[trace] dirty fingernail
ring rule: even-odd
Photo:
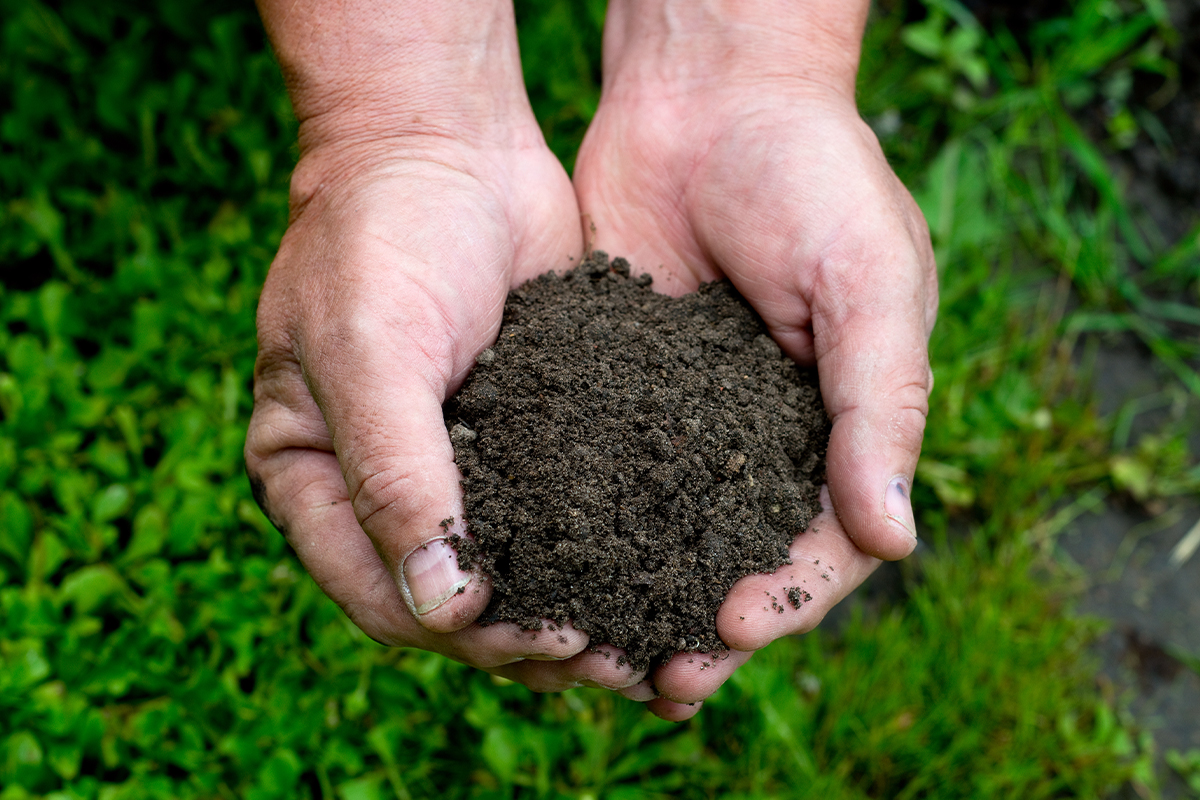
[[[426,543],[409,554],[403,565],[404,593],[412,611],[418,616],[426,614],[441,606],[456,594],[460,594],[471,580],[473,575],[459,570],[456,551],[440,538]]]
[[[917,538],[915,520],[909,496],[909,488],[908,479],[903,476],[896,476],[888,485],[885,497],[885,511],[888,517],[905,529],[910,535]]]

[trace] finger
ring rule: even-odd
[[[655,688],[662,697],[680,703],[697,703],[706,699],[718,690],[736,670],[750,659],[754,653],[737,650],[729,650],[711,654],[686,652],[678,653],[654,673],[653,680]]]
[[[529,650],[524,657],[534,661],[560,662],[580,654],[588,645],[590,637],[569,623],[561,626],[549,619],[543,619],[541,628],[534,631],[535,636],[529,638],[531,642],[545,642]],[[500,627],[511,623],[496,623],[486,627]]]
[[[909,497],[924,431],[932,380],[927,347],[937,303],[936,270],[923,216],[880,156],[877,170],[839,184],[836,208],[854,210],[854,217],[833,216],[820,224],[825,233],[811,242],[764,241],[762,250],[786,266],[781,270],[743,248],[726,247],[720,256],[737,287],[762,315],[779,345],[799,363],[817,363],[823,402],[832,422],[825,469],[833,503],[848,535],[866,554],[890,560],[904,557],[915,548],[917,531]],[[855,172],[853,161],[843,167]]]
[[[439,634],[423,630],[413,644],[428,650],[439,652],[471,666],[487,670],[524,664],[553,666],[557,663],[564,663],[585,650],[588,645],[588,636],[569,626],[561,628],[543,621],[543,626],[536,630],[526,630],[512,623],[498,623],[485,626],[473,625],[449,634]]]
[[[703,704],[698,702],[690,704],[679,703],[660,697],[646,703],[646,708],[654,714],[664,720],[674,722],[680,722],[689,719],[698,713]]]
[[[624,650],[608,644],[602,644],[593,650],[580,654],[567,663],[577,676],[582,685],[619,691],[638,685],[647,678],[647,669],[635,670],[626,659]]]
[[[408,644],[420,629],[406,609],[394,580],[354,517],[339,466],[332,453],[303,449],[285,449],[265,459],[256,457],[248,448],[247,468],[256,498],[274,525],[281,531],[314,581],[371,639],[386,645]],[[254,441],[255,426],[252,422],[250,442]]]
[[[823,267],[814,304],[813,326],[822,396],[833,424],[827,454],[827,478],[834,506],[846,531],[862,551],[882,559],[900,559],[915,549],[917,532],[909,494],[922,442],[932,381],[927,349],[928,335],[926,311],[930,289],[927,279],[928,265],[918,263],[917,250],[911,251],[912,264],[887,264],[871,247],[853,248],[833,256]],[[847,279],[854,285],[855,299],[849,302]]]
[[[936,285],[931,250],[913,237],[926,236],[919,217],[909,226],[887,206],[862,210],[864,217],[880,219],[884,233],[873,230],[847,232],[813,259],[816,265],[797,272],[793,291],[771,290],[770,270],[747,268],[739,262],[732,272],[739,289],[763,316],[780,346],[798,363],[816,362],[824,404],[832,422],[825,471],[834,505],[848,535],[867,554],[889,560],[905,557],[915,548],[917,532],[909,495],[922,442],[932,382],[927,346],[936,301]],[[905,206],[911,203],[906,195],[895,202]]]
[[[620,691],[636,686],[645,681],[645,670],[635,671],[628,664],[620,663],[621,651],[608,645],[603,645],[595,651],[582,652],[567,660],[556,662],[550,662],[527,660],[501,667],[496,673],[522,684],[534,691],[543,692],[555,692],[584,686]]]
[[[419,379],[394,378],[397,366],[357,362],[358,372],[349,369],[353,356],[316,367],[313,385],[330,387],[324,400],[349,405],[322,415],[307,386],[297,360],[288,352],[263,342],[256,379],[256,405],[247,440],[247,462],[270,490],[272,513],[284,519],[290,540],[318,581],[332,595],[347,580],[377,580],[384,575],[395,585],[397,602],[430,629],[445,631],[460,629],[476,618],[490,599],[490,585],[478,575],[458,569],[454,551],[444,542],[448,533],[461,532],[461,499],[457,472],[436,395]],[[338,434],[354,444],[340,464],[332,454]],[[440,521],[454,516],[454,527],[439,527]],[[380,390],[379,384],[400,384],[395,391]],[[325,416],[336,419],[341,428],[332,428]],[[340,575],[332,565],[338,563],[348,572]],[[376,555],[370,559],[364,548],[372,547]],[[341,594],[354,595],[351,587]]]
[[[345,483],[325,423],[302,378],[299,365],[289,353],[267,341],[260,344],[260,356],[256,365],[255,404],[248,430],[245,453],[247,471],[256,500],[273,524],[281,531],[315,581],[369,637],[386,644],[406,643],[417,630],[391,575],[355,519]],[[478,589],[489,592],[491,588],[481,584]]]
[[[649,679],[643,679],[643,680],[631,686],[617,690],[620,695],[635,702],[645,703],[655,699],[659,696],[657,691],[654,686],[653,682]]]
[[[531,691],[539,693],[556,693],[575,688],[580,688],[581,684],[562,671],[554,668],[558,665],[547,662],[523,661],[491,667],[483,667],[487,672],[522,685]]]
[[[789,549],[791,564],[782,566],[772,574],[758,574],[745,577],[735,583],[717,614],[717,630],[723,641],[736,650],[754,651],[783,636],[808,632],[815,628],[830,610],[865,580],[876,568],[880,562],[862,552],[847,535],[834,512],[827,507],[793,542]]]
[[[490,596],[479,575],[461,568],[447,537],[464,533],[460,478],[440,408],[459,357],[453,342],[459,340],[435,298],[412,280],[398,276],[394,285],[386,288],[351,283],[330,306],[341,311],[319,320],[305,340],[311,342],[305,355],[306,377],[331,433],[355,515],[398,586],[404,603],[425,628],[437,632],[455,631],[477,618]],[[361,296],[364,292],[383,294],[385,298]]]

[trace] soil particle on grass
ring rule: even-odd
[[[735,580],[748,574],[770,572],[788,562],[788,546],[818,512],[829,426],[813,371],[800,369],[782,354],[762,322],[728,282],[711,283],[677,300],[651,291],[649,276],[631,276],[628,262],[596,252],[570,273],[542,276],[510,292],[496,345],[482,353],[459,394],[445,405],[445,417],[463,482],[468,538],[451,538],[462,564],[481,567],[493,580],[493,598],[479,622],[511,621],[529,630],[570,621],[597,645],[607,643],[624,649],[629,663],[640,670],[679,651],[716,652],[726,649],[716,632],[715,614]]]

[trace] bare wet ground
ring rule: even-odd
[[[1139,724],[1155,732],[1164,799],[1195,797],[1180,778],[1161,761],[1165,750],[1200,750],[1200,550],[1191,549],[1189,536],[1200,523],[1200,497],[1181,497],[1143,507],[1113,499],[1096,513],[1079,518],[1059,542],[1064,560],[1078,568],[1083,587],[1077,611],[1106,619],[1111,626],[1096,645],[1103,665],[1101,679],[1129,700],[1129,707]],[[1167,103],[1151,110],[1169,137],[1167,142],[1153,142],[1144,136],[1134,147],[1110,158],[1126,185],[1131,209],[1151,237],[1170,245],[1200,223],[1200,0],[1177,0],[1167,5],[1181,38],[1176,46],[1180,73]],[[1109,337],[1099,341],[1094,383],[1102,412],[1127,418],[1129,443],[1166,426],[1187,429],[1192,454],[1200,452],[1200,400],[1185,393],[1174,377],[1131,337]],[[1196,298],[1164,298],[1194,303]]]
[[[1200,652],[1200,561],[1195,555],[1182,565],[1172,564],[1171,553],[1200,516],[1200,505],[1190,500],[1154,519],[1143,512],[1110,506],[1098,514],[1084,519],[1060,542],[1065,556],[1078,566],[1087,584],[1077,611],[1106,619],[1111,625],[1095,645],[1101,661],[1101,685],[1126,699],[1137,723],[1153,732],[1160,760],[1164,751],[1200,749],[1200,676],[1195,669]],[[1159,766],[1164,798],[1191,797],[1181,779],[1169,769]]]
[[[1100,508],[1077,519],[1059,540],[1061,558],[1081,579],[1077,613],[1106,619],[1110,627],[1095,646],[1102,665],[1100,687],[1126,699],[1138,724],[1154,732],[1164,799],[1195,797],[1162,759],[1164,751],[1200,749],[1200,550],[1189,553],[1184,539],[1200,524],[1200,497],[1180,497],[1143,506],[1126,499],[1112,498]],[[1135,105],[1145,97],[1140,113],[1152,115],[1162,125],[1153,135],[1145,132],[1131,148],[1109,154],[1109,164],[1124,185],[1130,209],[1150,241],[1169,248],[1200,223],[1200,0],[1168,0],[1167,8],[1179,35],[1172,56],[1179,66],[1178,77],[1164,88],[1161,81],[1135,87]],[[1091,370],[1101,413],[1128,423],[1120,432],[1128,445],[1167,426],[1188,430],[1192,454],[1200,452],[1200,400],[1187,394],[1173,375],[1131,336],[1106,336],[1089,343],[1098,347]],[[1103,106],[1090,108],[1082,121],[1096,133],[1103,129]],[[1196,298],[1162,297],[1166,300],[1194,303]]]
[[[1181,497],[1149,509],[1112,498],[1100,509],[1077,520],[1058,541],[1063,562],[1078,574],[1082,588],[1076,612],[1105,619],[1110,625],[1095,646],[1101,665],[1101,687],[1125,699],[1138,724],[1154,732],[1164,799],[1193,797],[1181,779],[1161,761],[1165,751],[1200,749],[1200,551],[1188,552],[1188,536],[1200,522],[1200,497]],[[1140,346],[1126,339],[1105,341],[1097,359],[1095,388],[1104,414],[1147,410],[1132,417],[1131,440],[1169,424],[1191,424],[1192,431],[1200,431],[1200,404],[1194,398],[1178,407],[1179,393],[1169,391],[1174,379]],[[1176,403],[1162,402],[1168,395],[1176,396]],[[1198,436],[1192,433],[1193,453]]]
[[[1078,577],[1075,613],[1103,619],[1109,625],[1094,647],[1101,666],[1097,689],[1125,701],[1139,726],[1153,732],[1163,799],[1197,797],[1163,761],[1165,751],[1200,749],[1200,547],[1189,555],[1184,541],[1200,522],[1200,497],[1180,497],[1143,506],[1127,498],[1115,497],[1074,521],[1058,540],[1058,559]],[[1161,248],[1169,247],[1200,223],[1200,0],[1168,0],[1167,7],[1180,36],[1173,54],[1179,65],[1178,81],[1165,93],[1155,94],[1160,85],[1135,87],[1139,97],[1156,98],[1154,107],[1141,107],[1161,123],[1157,138],[1145,134],[1130,148],[1109,153],[1109,164],[1125,188],[1130,209],[1150,241]],[[1190,396],[1146,348],[1130,336],[1104,336],[1087,343],[1095,348],[1095,361],[1088,367],[1102,414],[1128,422],[1121,435],[1128,445],[1166,426],[1190,428],[1191,453],[1200,453],[1200,399]],[[1062,14],[1067,4],[1055,0],[1022,4],[973,0],[966,4],[986,26],[1001,21],[1017,33],[1037,19]],[[899,566],[885,564],[850,602],[877,608],[902,599],[904,582]],[[1105,108],[1098,106],[1083,111],[1081,122],[1103,140]],[[836,625],[849,614],[843,607],[831,614],[827,624]],[[1195,298],[1159,297],[1194,304]],[[1137,797],[1129,786],[1119,796]]]

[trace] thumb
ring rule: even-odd
[[[441,330],[433,314],[413,303],[399,315],[403,325],[370,313],[353,314],[337,324],[308,361],[309,383],[329,429],[356,518],[398,586],[411,613],[428,631],[447,632],[460,629],[480,615],[491,594],[481,575],[459,569],[457,555],[446,539],[464,531],[460,478],[440,407],[451,370],[438,365],[454,363],[453,353],[439,350],[427,332]]]
[[[917,534],[910,496],[913,476],[920,453],[933,378],[928,359],[927,342],[933,316],[928,309],[936,307],[936,285],[922,279],[926,270],[891,264],[898,269],[858,268],[852,284],[856,291],[822,291],[831,284],[845,288],[846,278],[819,283],[813,306],[814,344],[823,398],[833,424],[827,455],[827,478],[833,505],[848,535],[863,552],[880,559],[893,560],[907,556],[916,546]]]

